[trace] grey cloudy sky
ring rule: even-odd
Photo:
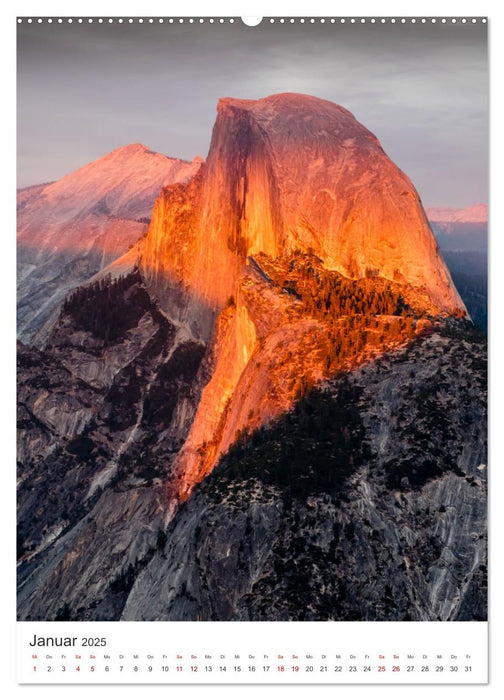
[[[18,24],[18,186],[23,186],[56,179],[120,146],[136,141],[168,155],[190,159],[197,154],[206,157],[219,96],[258,98],[278,92],[301,92],[332,100],[347,108],[378,137],[387,153],[412,179],[426,206],[463,206],[487,201],[488,137],[488,92],[486,24],[349,24],[271,24],[265,19],[259,27],[249,28],[240,23],[210,24],[202,24],[97,24]]]

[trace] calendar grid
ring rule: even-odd
[[[86,683],[96,684],[119,683],[207,684],[211,683],[324,684],[352,684],[359,683],[400,684],[421,683],[444,684],[479,684],[487,682],[486,654],[487,622],[455,623],[240,623],[118,623],[18,623],[18,682],[23,684]]]

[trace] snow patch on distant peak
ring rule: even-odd
[[[477,203],[471,206],[463,208],[435,207],[430,207],[426,208],[427,215],[430,221],[444,223],[480,223],[487,222],[488,218],[488,205],[483,203]]]

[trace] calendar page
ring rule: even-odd
[[[487,684],[487,294],[488,108],[487,19],[481,16],[21,16],[17,17],[17,412],[17,680],[23,684]]]

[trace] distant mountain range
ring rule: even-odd
[[[434,221],[440,223],[486,223],[488,220],[488,204],[477,203],[471,206],[464,208],[427,207],[426,212],[430,221]]]
[[[426,208],[427,215],[440,246],[444,250],[473,251],[486,252],[488,245],[487,237],[488,229],[488,205],[479,203],[463,209],[455,209],[436,207]]]
[[[488,205],[480,203],[469,207],[459,209],[435,207],[426,209],[427,215],[455,284],[464,301],[473,321],[477,327],[486,332],[487,328],[488,285],[487,280],[488,220]]]

